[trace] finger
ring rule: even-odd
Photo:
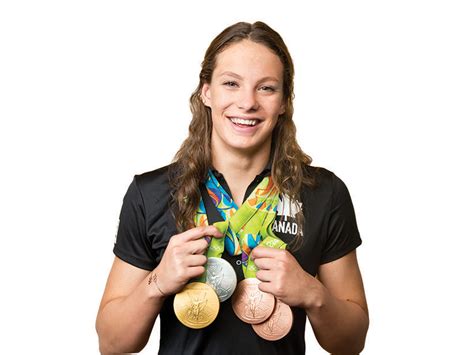
[[[260,270],[266,270],[275,269],[277,260],[273,258],[257,258],[253,260],[255,264]]]
[[[205,267],[203,266],[195,266],[193,267],[189,267],[187,270],[187,275],[188,279],[191,279],[197,277],[201,275],[205,272]]]
[[[250,255],[252,259],[261,258],[275,258],[283,252],[285,252],[285,250],[278,249],[267,247],[261,246],[257,246],[252,250],[251,255]]]
[[[202,254],[207,250],[208,246],[208,242],[203,238],[201,238],[201,239],[189,241],[183,245],[183,249],[186,254]]]
[[[185,262],[184,262],[186,266],[191,267],[198,266],[202,266],[206,264],[207,262],[207,258],[205,255],[199,254],[197,255],[190,255],[186,257]]]
[[[274,274],[272,271],[266,270],[258,270],[256,274],[257,279],[261,281],[262,282],[271,282],[273,279]]]
[[[184,242],[192,240],[196,240],[204,237],[205,236],[217,237],[218,238],[223,236],[223,235],[216,227],[212,226],[203,226],[199,227],[196,227],[186,231],[176,236]]]
[[[272,291],[272,287],[270,282],[260,282],[258,285],[258,287],[260,291],[268,293],[273,294]]]

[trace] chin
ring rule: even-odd
[[[243,142],[235,142],[234,140],[234,144],[231,144],[230,147],[235,150],[245,152],[252,152],[260,150],[263,147],[267,144],[269,144],[269,142],[268,141],[248,142],[249,141]]]

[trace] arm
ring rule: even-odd
[[[99,346],[101,353],[106,354],[134,352],[139,352],[147,343],[156,318],[160,311],[166,297],[180,291],[189,280],[202,274],[207,258],[203,254],[208,245],[203,236],[222,237],[221,233],[213,226],[194,228],[172,237],[157,268],[151,272],[137,268],[117,258],[114,261],[99,309],[96,322],[96,328],[99,338]]]
[[[354,251],[339,259],[321,266],[319,270],[319,280],[303,270],[296,260],[288,251],[262,247],[258,246],[253,251],[251,255],[259,269],[256,276],[262,283],[258,286],[262,291],[270,293],[288,305],[304,308],[307,314],[318,342],[328,352],[340,355],[359,354],[363,349],[368,326],[368,314],[362,280]]]
[[[160,311],[165,298],[152,283],[148,283],[150,272],[137,268],[115,257],[100,306],[96,322],[96,329],[99,336],[99,346],[101,354],[108,354],[140,351],[147,343],[156,318]]]
[[[363,350],[369,323],[368,310],[361,276],[356,257],[356,252],[354,251],[339,259],[320,266],[319,273],[319,280],[314,278],[311,287],[312,292],[307,292],[311,296],[306,302],[306,312],[318,341],[325,350],[334,354],[358,354]]]

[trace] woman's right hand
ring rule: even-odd
[[[208,247],[208,243],[204,237],[207,236],[220,238],[224,236],[215,226],[203,226],[193,228],[171,237],[159,265],[153,272],[154,279],[162,293],[167,296],[177,293],[185,286],[190,279],[200,276],[205,270],[204,266],[207,262],[207,258],[204,254]]]

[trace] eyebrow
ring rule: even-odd
[[[226,75],[234,77],[237,79],[242,80],[243,78],[243,77],[233,72],[229,71],[226,71],[219,74],[220,77]],[[280,81],[276,78],[271,76],[266,76],[268,77],[264,77],[258,80],[259,84],[260,82],[269,81],[274,81],[278,82]]]

